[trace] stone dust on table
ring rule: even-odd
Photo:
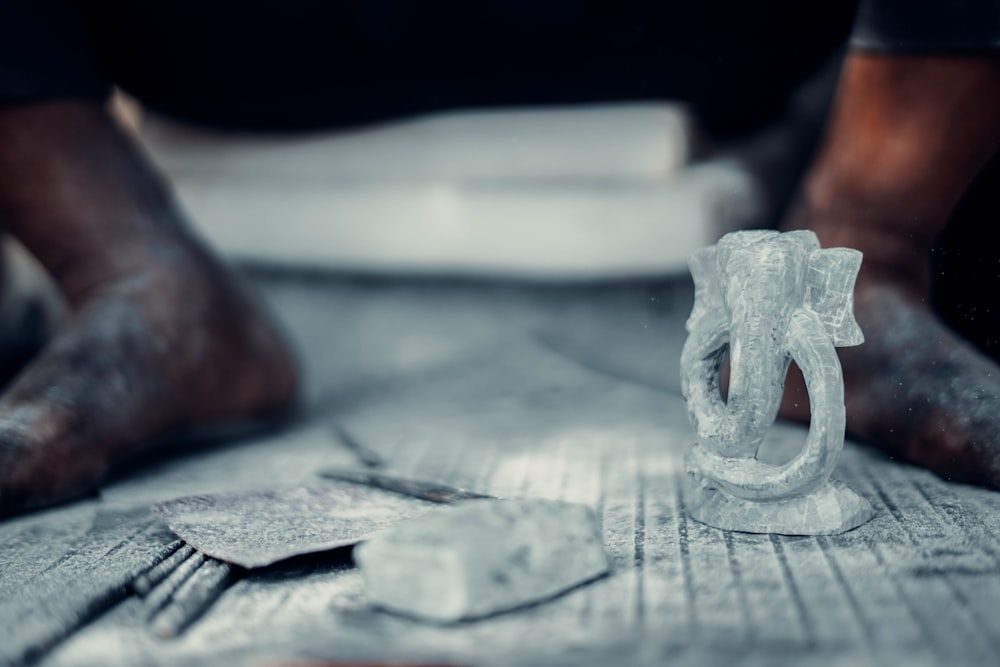
[[[489,665],[991,665],[1000,647],[1000,494],[948,482],[847,441],[834,476],[872,503],[877,516],[857,529],[837,536],[791,537],[724,532],[689,519],[682,484],[682,455],[694,437],[678,386],[647,381],[679,358],[692,291],[688,280],[565,286],[307,278],[270,273],[255,282],[308,363],[302,422],[288,432],[161,461],[86,501],[0,523],[0,664],[31,658],[43,666],[252,664],[263,659],[306,658]],[[381,611],[368,601],[362,573],[349,563],[315,554],[250,572],[230,585],[203,615],[172,640],[158,639],[141,617],[142,603],[126,586],[177,538],[148,511],[157,502],[181,496],[322,484],[318,471],[331,466],[365,465],[329,424],[336,424],[384,464],[385,474],[432,481],[505,498],[538,498],[583,503],[595,512],[611,574],[541,604],[475,621],[443,626]],[[795,451],[806,438],[803,427],[778,422],[769,432],[764,448]]]

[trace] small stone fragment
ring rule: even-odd
[[[355,549],[355,558],[365,579],[369,599],[376,605],[401,613],[442,622],[452,622],[486,616],[546,599],[608,573],[609,565],[596,515],[588,506],[545,500],[474,500],[438,510],[401,523],[380,533]]]

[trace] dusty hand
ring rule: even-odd
[[[64,328],[0,397],[0,514],[40,506],[74,496],[94,486],[110,466],[163,436],[208,425],[267,418],[286,409],[296,393],[296,370],[283,340],[236,277],[188,233],[164,185],[99,103],[59,101],[0,109],[0,218],[52,276],[72,311]]]
[[[800,198],[784,228],[806,228],[815,231],[824,247],[845,246],[861,250],[865,255],[855,294],[856,316],[867,340],[863,346],[839,350],[844,371],[848,433],[878,446],[893,456],[921,465],[949,478],[1000,488],[1000,367],[950,330],[930,307],[931,251],[953,208],[1000,142],[1000,60],[982,57],[921,57],[856,53],[848,57],[824,146],[805,180]],[[785,417],[808,419],[808,403],[801,377],[791,377],[780,410]]]

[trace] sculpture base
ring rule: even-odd
[[[711,487],[698,475],[687,474],[686,500],[689,512],[697,521],[720,529],[753,533],[771,533],[789,535],[832,535],[852,530],[873,518],[874,511],[869,502],[841,482],[830,480],[809,494],[775,501],[751,501],[735,497],[715,487]]]

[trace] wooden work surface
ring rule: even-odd
[[[692,295],[688,281],[561,287],[277,275],[257,270],[253,277],[296,341],[308,377],[303,415],[284,431],[157,460],[135,468],[103,488],[99,497],[0,523],[0,662],[32,660],[48,665],[277,664],[303,658],[427,661],[483,665],[640,664],[644,665],[991,664],[1000,648],[1000,494],[952,484],[848,442],[836,475],[867,496],[878,512],[872,523],[837,537],[799,538],[726,533],[688,519],[679,487],[682,453],[692,434],[677,387],[677,363]],[[367,604],[360,576],[345,555],[301,559],[241,577],[180,637],[164,641],[150,634],[137,597],[125,594],[125,586],[173,537],[149,512],[150,503],[182,494],[314,483],[322,466],[357,466],[376,457],[385,470],[503,496],[559,498],[592,504],[601,517],[614,575],[547,603],[474,623],[439,627],[373,610]],[[797,425],[777,425],[771,445],[778,452],[796,447],[805,434]]]

